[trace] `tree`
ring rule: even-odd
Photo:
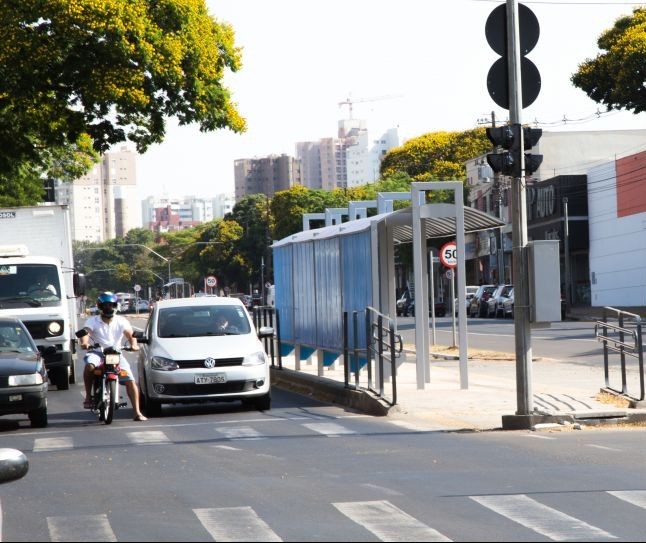
[[[385,156],[381,165],[381,174],[384,178],[399,173],[405,173],[414,181],[445,180],[466,180],[465,162],[490,150],[491,144],[486,136],[485,128],[477,128],[460,132],[439,132],[429,133],[410,140],[400,147],[390,150]]]
[[[594,59],[588,59],[579,66],[578,71],[570,78],[574,86],[581,89],[594,101],[605,105],[608,111],[615,109],[632,110],[635,114],[646,111],[646,89],[644,85],[646,74],[646,7],[634,8],[632,16],[620,17],[615,23],[614,27],[604,32],[598,39],[598,47],[605,53],[601,53]]]
[[[237,71],[241,66],[240,50],[235,46],[233,28],[209,16],[204,0],[14,0],[4,3],[0,15],[0,33],[3,37],[3,46],[0,50],[0,178],[10,179],[18,186],[10,187],[22,198],[33,198],[35,178],[26,174],[40,168],[48,172],[48,160],[44,156],[52,149],[63,150],[81,143],[84,134],[88,135],[96,152],[103,153],[115,144],[127,140],[134,141],[139,152],[144,152],[149,145],[163,141],[166,117],[175,116],[181,125],[198,123],[202,132],[228,128],[236,132],[245,131],[245,121],[239,114],[223,81],[226,70]]]

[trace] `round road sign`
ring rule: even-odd
[[[206,279],[206,285],[209,287],[213,287],[217,286],[217,278],[214,276],[208,276]]]
[[[133,288],[135,292],[140,292],[142,288],[139,284],[135,284]]]
[[[453,268],[457,266],[457,247],[455,242],[448,242],[441,248],[440,253],[440,261],[444,266],[449,268]]]

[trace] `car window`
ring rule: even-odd
[[[34,349],[31,341],[30,341],[26,331],[19,324],[5,323],[0,323],[0,352],[20,352],[27,353],[34,352]]]
[[[247,334],[251,332],[250,324],[244,307],[236,306],[220,305],[216,306],[201,306],[178,308],[163,308],[159,312],[157,335],[162,338],[183,337],[200,337],[218,335],[232,335]]]

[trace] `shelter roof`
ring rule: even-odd
[[[412,218],[412,206],[403,209],[326,227],[299,232],[275,242],[272,246],[274,248],[288,245],[292,243],[298,243],[321,239],[328,239],[353,234],[367,230],[375,223],[386,221],[393,229],[393,237],[396,244],[410,243],[413,239]],[[505,226],[504,222],[486,213],[470,207],[464,207],[465,234]],[[442,238],[456,235],[456,217],[434,217],[425,220],[426,239]]]

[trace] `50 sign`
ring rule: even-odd
[[[441,262],[444,266],[449,268],[453,268],[457,266],[457,247],[455,242],[448,242],[441,248],[439,257]]]

